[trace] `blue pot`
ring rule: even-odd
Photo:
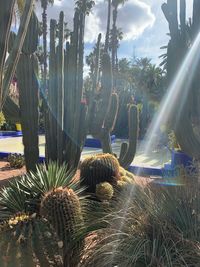
[[[178,151],[174,150],[172,151],[171,162],[171,166],[176,167],[181,165],[185,167],[191,167],[193,159],[189,156],[183,152],[182,151]]]

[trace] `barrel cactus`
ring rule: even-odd
[[[64,267],[74,267],[78,266],[80,259],[80,254],[83,244],[81,240],[76,241],[79,233],[79,230],[83,224],[83,220],[79,198],[75,192],[71,189],[65,188],[60,187],[47,193],[44,197],[41,204],[41,213],[50,223],[56,231],[59,238],[63,243],[63,247]]]
[[[105,182],[111,183],[109,184],[114,185],[116,184],[119,177],[119,163],[116,157],[110,154],[96,154],[98,155],[91,156],[86,158],[82,163],[80,169],[81,185],[86,187],[87,188],[87,192],[91,193],[95,193],[96,189],[96,185]]]
[[[96,196],[99,200],[104,201],[110,201],[108,200],[112,199],[114,192],[113,186],[110,183],[106,182],[102,182],[104,183],[97,184],[96,187]]]

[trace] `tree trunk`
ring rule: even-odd
[[[108,0],[108,11],[107,24],[107,28],[105,40],[105,52],[109,51],[108,50],[109,43],[110,29],[110,24],[111,10],[111,0]]]
[[[113,30],[112,35],[112,63],[113,79],[113,84],[115,88],[116,84],[116,68],[115,70],[116,66],[115,62],[116,56],[116,49],[117,51],[116,43],[117,45],[116,38],[116,33],[117,29],[116,28],[117,12],[117,6],[115,6],[113,12],[113,27],[112,32]]]

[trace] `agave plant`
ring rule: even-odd
[[[185,186],[181,185],[175,187],[150,185],[144,188],[134,186],[132,189],[131,186],[125,190],[130,190],[129,194],[122,192],[118,199],[113,203],[115,208],[102,219],[107,224],[104,229],[95,230],[93,234],[96,240],[84,252],[86,256],[82,265],[87,267],[94,266],[102,267],[107,266],[111,267],[115,266],[122,267],[143,267],[147,266],[158,267],[198,266],[200,261],[199,225],[200,207],[199,188],[196,181],[195,185],[191,184]],[[126,196],[131,196],[128,200]]]
[[[4,266],[6,257],[9,266],[43,266],[47,267],[54,266],[63,266],[63,260],[66,258],[60,246],[60,236],[57,234],[54,226],[48,218],[44,220],[40,213],[41,203],[42,200],[44,205],[44,200],[49,194],[49,192],[66,191],[66,196],[68,196],[68,192],[73,192],[74,199],[78,202],[83,199],[80,195],[82,191],[78,185],[78,182],[73,180],[74,174],[74,170],[68,170],[66,165],[60,166],[56,163],[50,163],[48,166],[44,165],[39,165],[35,173],[31,172],[20,178],[11,182],[8,187],[4,187],[0,192],[0,250],[5,252],[0,257],[0,266]],[[72,222],[68,216],[68,222],[62,221],[61,215],[58,219],[62,222],[61,228],[65,227],[65,223],[72,226]],[[73,210],[72,206],[68,205],[65,210]],[[79,236],[84,236],[81,232],[84,227],[81,227]],[[71,203],[67,198],[65,201],[67,205]],[[74,240],[72,232],[69,240]],[[54,210],[57,212],[61,214],[61,210]],[[81,216],[81,205],[80,207],[80,218]],[[16,249],[11,249],[12,246]],[[73,227],[69,229],[74,229]]]
[[[30,172],[16,180],[10,182],[8,186],[1,189],[0,194],[0,221],[7,219],[16,214],[20,212],[33,213],[38,212],[41,199],[45,193],[55,188],[60,187],[68,187],[74,190],[78,190],[78,182],[73,182],[74,172],[73,170],[69,170],[65,164],[61,166],[54,162],[50,162],[48,166],[44,165],[37,165],[37,172]]]

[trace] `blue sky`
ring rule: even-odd
[[[134,53],[136,57],[147,57],[152,58],[152,62],[157,64],[160,62],[159,55],[163,53],[160,49],[160,47],[167,44],[169,37],[167,36],[168,30],[168,25],[161,10],[161,4],[167,1],[163,0],[128,0],[125,4],[119,8],[118,17],[118,25],[124,33],[124,40],[121,42],[119,52],[119,57],[123,57],[132,58]],[[104,36],[106,27],[107,13],[107,4],[105,0],[95,0],[95,6],[91,14],[86,20],[85,41],[85,54],[88,54],[94,44],[99,32]],[[72,23],[74,6],[74,0],[54,0],[54,6],[48,8],[48,18],[58,18],[60,10],[63,10],[65,14],[65,19],[68,23],[69,27],[72,27]],[[192,8],[192,0],[186,0],[187,4],[187,16],[190,16]],[[41,9],[37,7],[37,12],[40,17]]]

